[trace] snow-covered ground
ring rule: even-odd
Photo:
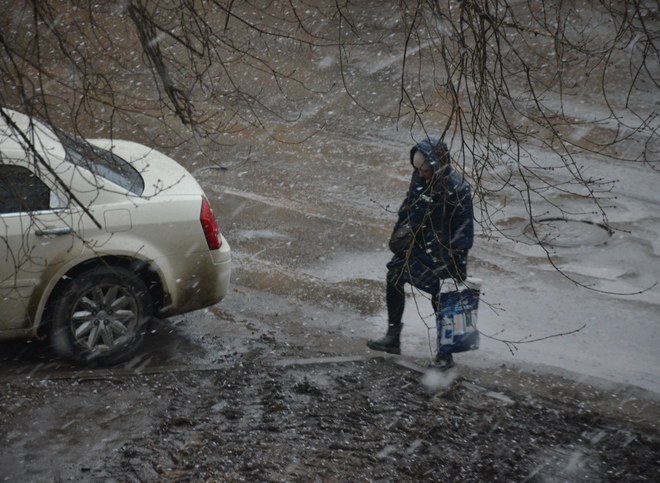
[[[520,242],[478,236],[471,254],[471,275],[483,279],[482,298],[479,313],[479,328],[483,335],[479,351],[457,355],[456,359],[462,364],[482,366],[518,365],[533,369],[567,372],[577,379],[590,376],[617,383],[632,384],[660,394],[660,286],[656,284],[660,278],[660,194],[657,189],[660,173],[649,168],[619,166],[617,175],[621,181],[616,186],[616,207],[608,211],[610,223],[619,230],[610,235],[597,225],[576,223],[574,227],[560,225],[558,235],[566,247],[552,248],[553,260],[563,274],[552,266],[543,250],[520,237]],[[404,318],[403,349],[405,353],[428,357],[435,342],[435,326],[430,305],[423,295],[409,298]],[[384,280],[384,266],[390,255],[386,250],[358,256],[351,254],[341,255],[318,269],[318,276],[333,282],[355,278]],[[372,335],[382,334],[386,317],[384,312],[368,319]],[[525,222],[517,222],[519,231],[524,231]]]
[[[528,224],[523,203],[510,201],[494,223],[512,240],[496,233],[489,237],[478,226],[474,249],[470,252],[470,274],[483,280],[483,295],[479,313],[479,327],[482,334],[480,351],[457,355],[460,364],[494,367],[503,364],[570,373],[576,378],[593,377],[608,381],[634,385],[660,394],[660,285],[660,196],[660,173],[650,165],[592,159],[579,158],[589,176],[616,181],[606,211],[611,232],[599,224],[602,220],[587,203],[574,196],[566,204],[560,192],[555,195],[572,213],[566,215],[571,221],[536,225],[550,244],[549,255],[525,235]],[[369,133],[353,119],[345,118],[350,133],[323,131],[299,147],[259,144],[253,155],[269,164],[246,164],[241,171],[230,170],[204,181],[206,191],[218,193],[227,217],[220,216],[221,227],[234,227],[232,247],[252,260],[265,260],[329,283],[384,282],[386,261],[391,257],[385,246],[396,208],[405,194],[410,173],[406,153],[413,143],[410,134],[386,130]],[[427,299],[410,296],[404,317],[403,352],[428,358],[435,343],[435,325]],[[380,313],[363,318],[356,314],[337,319],[338,329],[349,330],[365,339],[380,336],[385,330],[384,302]],[[556,216],[541,204],[535,206],[540,218]],[[476,219],[482,219],[478,202],[475,209]],[[237,146],[236,158],[247,149]]]
[[[483,296],[479,314],[481,350],[456,356],[459,363],[494,366],[504,363],[572,373],[641,387],[660,394],[660,261],[660,172],[657,166],[633,161],[646,149],[646,160],[658,158],[657,90],[649,79],[637,83],[641,89],[628,92],[633,45],[617,50],[610,60],[612,67],[602,85],[576,60],[564,65],[572,83],[567,89],[543,88],[542,105],[563,112],[573,123],[560,134],[570,143],[602,143],[604,156],[598,158],[584,150],[573,158],[585,178],[603,179],[602,203],[611,232],[602,226],[603,218],[594,205],[562,190],[570,176],[563,166],[550,172],[560,189],[545,191],[532,202],[535,220],[566,216],[571,221],[536,225],[550,246],[548,254],[527,237],[529,216],[519,191],[500,185],[494,170],[511,171],[515,181],[517,163],[559,165],[559,160],[546,147],[542,134],[523,141],[521,157],[511,150],[510,165],[499,163],[480,180],[493,189],[487,201],[494,210],[487,216],[506,236],[487,229],[477,236],[471,255],[470,275],[483,279]],[[228,136],[228,146],[216,155],[227,171],[205,180],[205,188],[218,196],[220,205],[231,209],[220,225],[236,230],[235,250],[254,260],[260,259],[329,282],[383,281],[389,254],[384,247],[395,210],[406,190],[410,172],[406,153],[425,132],[409,111],[397,118],[401,90],[402,40],[396,36],[400,13],[396,4],[364,3],[362,32],[391,28],[392,36],[380,43],[350,47],[342,63],[335,50],[311,49],[306,57],[285,56],[278,62],[292,62],[291,68],[318,91],[299,92],[300,110],[296,122],[275,122],[273,138],[258,130],[252,135]],[[421,121],[432,134],[446,126],[448,109],[438,85],[445,81],[443,70],[426,65],[414,73],[421,76],[416,97]],[[429,303],[422,297],[410,298],[406,313],[403,346],[406,353],[429,357],[435,331]],[[531,36],[529,57],[548,56],[547,70],[536,73],[551,85],[556,73],[552,47]],[[387,314],[381,312],[347,328],[367,338],[383,333]],[[600,20],[601,11],[587,22],[591,34],[613,39],[612,24]],[[408,51],[408,64],[414,63],[430,45],[423,42]],[[297,111],[291,99],[272,98],[275,104]],[[513,80],[509,87],[524,100],[528,93]],[[658,66],[648,64],[643,74],[658,78]],[[451,148],[459,155],[461,133],[451,132],[455,141]],[[509,121],[536,125],[516,112]],[[483,221],[482,200],[476,200],[476,218]],[[456,156],[469,169],[472,158]],[[606,104],[600,88],[609,90]],[[584,189],[574,185],[570,188],[584,195]],[[614,139],[624,141],[614,146],[607,145]],[[646,126],[636,132],[631,126]]]

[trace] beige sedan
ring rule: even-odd
[[[14,111],[0,108],[0,339],[49,335],[56,354],[80,362],[94,361],[112,363],[127,359],[135,353],[153,316],[165,317],[207,307],[220,301],[228,291],[231,267],[230,247],[220,232],[210,204],[196,180],[178,163],[155,150],[132,142],[102,139],[81,140]]]

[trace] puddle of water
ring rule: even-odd
[[[612,232],[609,228],[604,225],[587,221],[574,220],[559,218],[548,218],[535,221],[533,225],[529,225],[524,229],[524,234],[533,241],[537,240],[548,246],[563,248],[579,247],[584,246],[596,246],[607,242],[611,236]]]
[[[308,274],[332,283],[342,282],[357,279],[363,279],[384,282],[386,273],[386,264],[390,259],[392,255],[389,251],[378,251],[357,254],[353,253],[347,253],[338,255],[328,259],[321,257],[315,266],[302,271]]]

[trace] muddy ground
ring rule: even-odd
[[[157,323],[140,360],[115,368],[76,368],[50,358],[44,343],[2,343],[0,410],[0,481],[555,481],[660,481],[659,402],[633,387],[601,387],[546,374],[520,371],[503,365],[493,370],[474,369],[460,363],[445,375],[426,370],[426,360],[404,356],[378,356],[362,348],[361,342],[319,326],[281,334],[274,319],[292,317],[273,308],[270,319],[260,319],[244,310],[238,317],[216,309],[197,316],[224,319],[226,333],[213,330],[191,317]],[[243,288],[242,296],[257,295]],[[224,310],[235,311],[230,300]]]
[[[384,133],[371,145],[368,136],[328,129],[311,143],[287,150],[267,139],[252,138],[250,146],[237,145],[218,154],[219,170],[181,152],[170,152],[196,175],[212,201],[222,229],[232,247],[234,266],[231,294],[214,308],[157,323],[140,358],[119,368],[77,368],[51,359],[45,343],[19,341],[0,344],[0,481],[591,481],[660,481],[660,403],[656,395],[635,387],[578,377],[565,378],[518,365],[475,364],[486,350],[457,356],[458,367],[444,378],[425,371],[432,352],[405,330],[403,357],[382,357],[366,350],[365,340],[382,332],[385,247],[393,216],[391,211],[400,201],[410,173],[405,159],[410,140],[386,141]],[[507,278],[519,280],[539,260],[509,254],[479,234],[470,261],[472,272],[489,280],[490,288]],[[557,277],[550,271],[541,281],[549,287]],[[512,313],[503,314],[501,325],[510,324]],[[255,147],[253,159],[244,159],[244,152]],[[561,290],[575,290],[569,282]]]
[[[443,376],[425,370],[432,354],[405,329],[402,357],[383,357],[367,350],[364,342],[384,328],[383,280],[387,237],[410,176],[408,149],[424,135],[422,128],[390,115],[398,110],[401,41],[393,38],[394,48],[363,46],[352,52],[349,80],[363,106],[379,106],[376,113],[357,108],[343,90],[336,52],[314,51],[301,62],[311,70],[305,78],[323,95],[300,93],[301,117],[295,122],[272,121],[270,130],[247,128],[227,135],[227,143],[197,145],[197,139],[156,141],[171,134],[166,125],[135,117],[114,125],[113,135],[153,145],[182,163],[201,181],[235,257],[232,287],[227,299],[213,308],[155,324],[140,358],[116,368],[77,368],[51,358],[46,342],[0,342],[0,481],[532,481],[660,481],[660,402],[656,393],[578,375],[564,377],[519,364],[495,363],[493,344],[473,353],[456,356],[457,367]],[[608,327],[600,319],[617,309],[639,324],[657,319],[657,302],[615,301],[580,290],[547,267],[547,257],[493,239],[479,230],[470,259],[470,272],[486,280],[491,304],[508,309],[487,333],[513,329],[512,339],[566,332],[594,319],[587,330],[570,338],[543,340],[530,350],[546,349],[554,366],[581,367],[561,360],[564,351],[553,352],[552,345],[579,342],[573,352],[598,351],[589,341]],[[657,255],[648,253],[656,234],[641,232],[639,245],[620,247],[624,254],[591,247],[563,251],[559,262],[589,264],[588,254],[602,251],[608,263],[642,253],[639,273],[627,264],[622,276],[637,289],[657,282]],[[657,227],[656,210],[621,201],[635,216],[623,212],[620,229],[638,233],[638,226]],[[656,374],[657,347],[651,335],[627,351],[642,358],[640,373]],[[513,210],[502,214],[503,223],[525,218],[524,207],[494,188],[490,203]],[[368,16],[364,29],[387,27],[399,4],[370,1],[380,14]],[[446,124],[441,104],[425,114],[424,125],[435,132]],[[539,307],[536,318],[509,306],[518,299]],[[597,360],[616,369],[619,360],[607,345]],[[109,124],[98,117],[82,132],[106,134]],[[300,52],[282,54],[298,72]],[[126,85],[136,87],[136,73],[127,72]],[[490,364],[475,364],[490,350]],[[180,124],[171,122],[184,138],[189,134]],[[566,320],[566,326],[549,326],[552,320]],[[578,299],[573,306],[566,302],[574,292]],[[568,197],[560,192],[550,203]],[[513,290],[494,291],[504,284]]]

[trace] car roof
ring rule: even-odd
[[[70,169],[77,174],[67,175],[67,188],[88,204],[105,202],[110,198],[123,197],[127,195],[143,197],[182,195],[202,195],[203,191],[193,176],[181,165],[174,160],[154,149],[134,142],[114,139],[84,139],[89,144],[110,152],[137,173],[142,183],[139,191],[132,191],[114,178],[85,166],[69,161],[58,131],[26,115],[7,108],[0,108],[4,112],[0,113],[0,162],[7,162],[2,158],[10,157],[15,158],[19,163],[30,162],[32,152],[39,154],[44,162],[60,174]],[[73,175],[80,182],[73,182]],[[62,184],[61,180],[55,184]]]

